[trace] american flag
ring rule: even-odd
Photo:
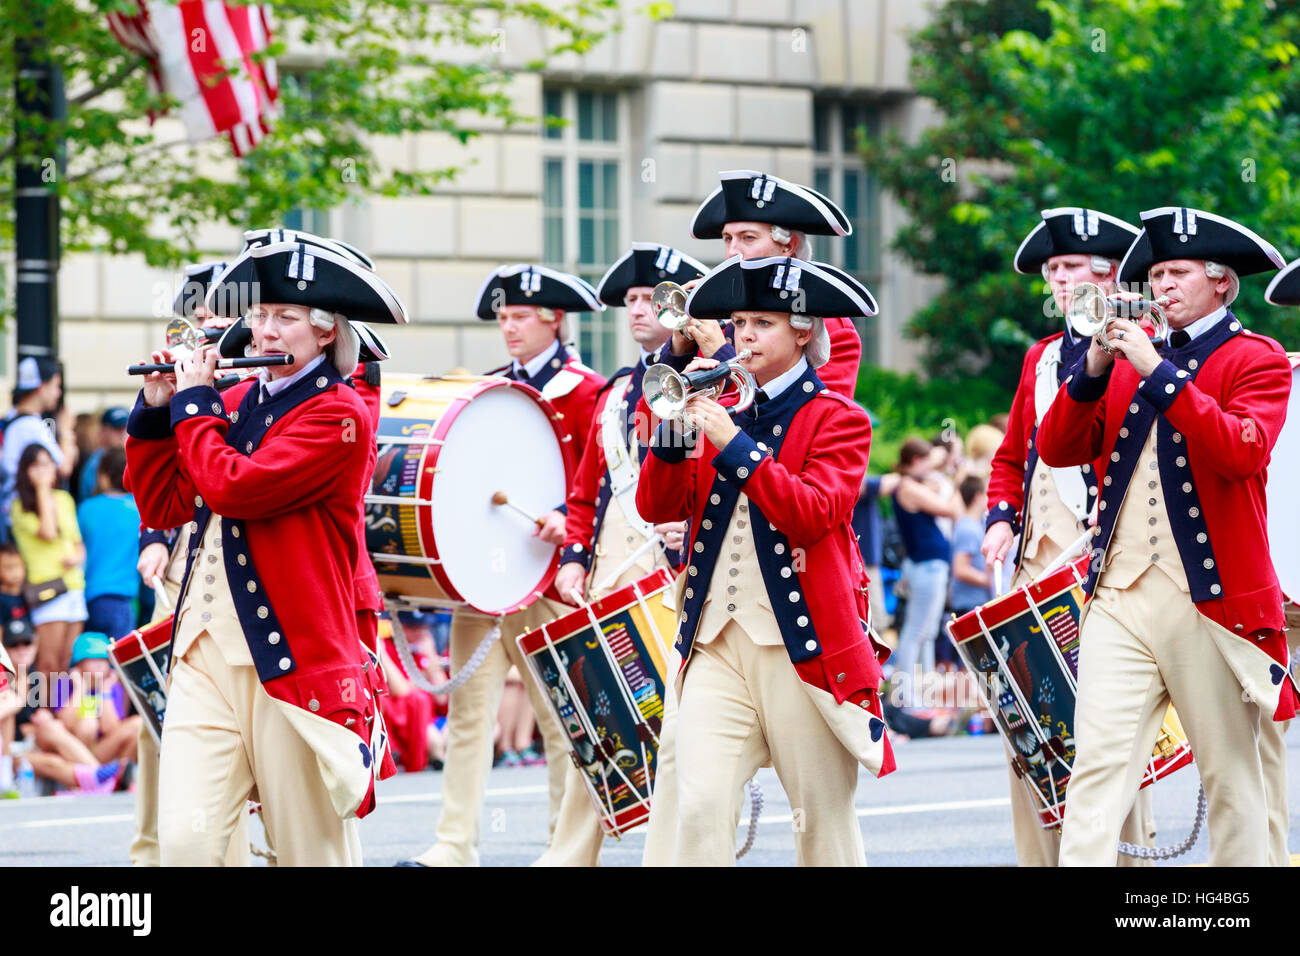
[[[229,138],[236,156],[243,156],[253,149],[270,129],[279,94],[274,61],[253,58],[267,49],[271,41],[270,5],[235,6],[216,0],[135,0],[137,12],[132,14],[108,13],[108,24],[120,44],[145,57],[153,90],[176,99],[190,141],[198,142],[223,134]]]

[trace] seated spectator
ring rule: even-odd
[[[409,676],[394,642],[390,622],[380,619],[378,635],[384,651],[379,657],[388,683],[388,693],[383,702],[383,715],[389,734],[395,762],[406,772],[419,772],[432,763],[434,770],[441,769],[446,749],[445,735],[442,729],[447,709],[447,696],[436,697],[416,685]],[[416,664],[425,678],[435,686],[448,679],[434,647],[434,637],[421,616],[409,619],[403,616],[403,629]]]
[[[17,494],[11,514],[14,539],[27,566],[26,600],[39,637],[37,669],[47,675],[67,670],[74,642],[87,616],[84,594],[84,573],[85,550],[77,522],[75,504],[70,494],[55,487],[57,473],[54,461],[44,446],[32,443],[23,453],[18,463]]]
[[[20,619],[30,621],[29,611],[24,596],[24,587],[27,582],[26,565],[18,548],[11,542],[0,544],[0,626],[4,626],[14,620]]]
[[[536,717],[518,669],[512,665],[507,675],[506,684],[499,708],[496,736],[496,745],[499,763],[503,766],[533,766],[546,764],[546,758],[535,746]]]
[[[98,430],[97,447],[89,453],[79,473],[76,499],[82,503],[98,493],[99,470],[101,461],[106,451],[116,448],[125,449],[127,423],[129,416],[129,410],[123,407],[110,407],[102,414]]]
[[[88,615],[87,630],[103,632],[113,639],[123,636],[134,628],[136,617],[134,602],[140,588],[137,575],[139,514],[133,498],[122,486],[126,460],[124,448],[107,448],[99,459],[96,494],[83,501],[77,510],[77,519],[86,550],[85,593]]]
[[[28,705],[29,680],[36,654],[34,629],[25,617],[6,619],[3,630],[2,645],[13,670],[13,677],[0,694],[0,798],[12,798],[18,796],[14,778],[15,774],[16,741],[22,741],[30,734],[33,708]]]

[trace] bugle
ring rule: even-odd
[[[643,378],[643,395],[652,412],[661,419],[684,421],[685,408],[690,397],[698,393],[707,393],[717,398],[731,382],[735,384],[739,392],[737,404],[728,408],[728,412],[733,415],[752,406],[757,392],[757,386],[752,374],[738,363],[750,357],[751,353],[747,348],[734,358],[711,368],[682,373],[665,364],[657,364],[648,368]]]
[[[1168,334],[1168,321],[1162,306],[1169,301],[1163,297],[1154,301],[1143,299],[1122,299],[1115,295],[1108,296],[1101,287],[1093,283],[1083,282],[1075,287],[1065,316],[1070,327],[1076,334],[1086,338],[1093,338],[1102,349],[1110,355],[1116,350],[1107,340],[1106,331],[1111,321],[1123,314],[1127,317],[1143,314],[1150,315],[1153,331],[1150,337],[1154,344],[1164,344]]]

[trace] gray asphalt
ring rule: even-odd
[[[869,864],[889,866],[1013,866],[1014,860],[1002,746],[995,736],[909,741],[896,747],[899,771],[879,781],[862,772],[856,799]],[[93,797],[53,797],[0,802],[0,866],[127,866],[127,848],[132,836],[132,793]],[[483,814],[481,854],[484,865],[525,866],[543,851],[546,827],[546,783],[545,768],[497,768],[491,774]],[[366,865],[385,866],[424,850],[432,841],[441,803],[441,773],[428,771],[412,775],[402,774],[380,784],[380,808],[360,822]],[[759,774],[765,804],[753,850],[739,863],[743,866],[790,866],[795,858],[790,806],[772,770]],[[1184,769],[1155,786],[1154,803],[1161,844],[1180,842],[1191,829],[1199,780],[1194,769]],[[607,840],[601,859],[606,866],[639,865],[645,835],[636,831],[619,841]],[[1290,846],[1300,853],[1300,805],[1292,787]],[[1290,780],[1300,772],[1300,733],[1289,735],[1288,766]],[[1197,845],[1175,864],[1206,863],[1209,842],[1204,831]],[[255,846],[266,847],[264,837],[255,821],[252,836]]]

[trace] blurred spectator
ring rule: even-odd
[[[905,682],[911,680],[919,661],[923,672],[934,671],[935,644],[947,599],[951,553],[949,543],[937,521],[941,518],[956,520],[964,511],[959,495],[945,496],[936,493],[928,482],[933,476],[932,444],[914,436],[903,443],[896,469],[901,478],[893,496],[895,517],[907,556],[903,562],[902,581],[907,588],[908,600],[900,635],[894,674]]]
[[[111,407],[104,412],[99,424],[97,446],[86,458],[79,474],[76,497],[79,502],[84,502],[96,494],[99,477],[99,463],[107,449],[124,449],[129,411],[122,407]]]
[[[11,542],[0,544],[0,626],[5,626],[11,621],[17,619],[29,620],[29,611],[24,596],[24,587],[26,583],[26,566],[18,547]]]
[[[987,477],[991,469],[992,460],[1005,435],[990,424],[980,424],[971,429],[966,439],[967,459],[967,473],[980,476]]]
[[[992,574],[986,567],[981,548],[984,532],[983,518],[986,508],[986,479],[971,474],[961,481],[959,489],[966,511],[956,524],[952,545],[952,581],[951,604],[953,611],[959,616],[988,602],[991,598]]]
[[[53,458],[42,444],[32,444],[23,453],[18,463],[16,495],[12,510],[13,536],[27,566],[28,582],[25,595],[39,637],[37,669],[47,675],[67,670],[73,644],[87,616],[84,594],[84,571],[85,551],[77,521],[75,504],[70,494],[54,487],[57,475]]]
[[[75,416],[73,428],[74,439],[78,450],[78,460],[70,478],[70,487],[78,501],[82,500],[80,493],[81,483],[81,476],[87,468],[87,460],[99,446],[99,416],[90,412],[82,412]],[[91,465],[89,473],[93,476],[95,466]]]
[[[0,798],[13,798],[19,795],[15,782],[15,761],[21,751],[14,742],[21,742],[31,731],[32,714],[35,709],[27,705],[29,679],[36,656],[35,633],[29,621],[24,618],[6,620],[3,632],[3,645],[14,668],[14,682],[0,693]]]
[[[134,600],[140,588],[136,570],[140,516],[133,497],[122,488],[126,459],[124,448],[111,447],[104,450],[98,461],[96,494],[83,501],[77,510],[77,519],[86,548],[85,593],[88,615],[86,628],[91,631],[100,631],[115,639],[128,633],[134,628],[136,619]]]
[[[860,490],[860,496],[852,514],[852,523],[870,582],[869,599],[872,627],[880,634],[890,625],[890,616],[886,609],[886,599],[881,583],[881,568],[883,557],[883,521],[879,508],[879,497],[891,496],[896,489],[899,479],[897,474],[891,473],[883,476],[865,475]]]
[[[416,685],[409,675],[396,647],[389,622],[382,619],[379,623],[379,636],[384,652],[380,658],[389,692],[383,703],[383,714],[394,750],[394,759],[405,772],[419,772],[432,763],[435,770],[441,769],[446,747],[443,729],[448,703],[447,695],[436,697]],[[415,613],[410,619],[404,613],[401,619],[404,633],[416,664],[425,678],[434,685],[443,684],[448,679],[434,645],[434,636],[424,620],[432,616]]]
[[[17,382],[12,394],[14,407],[10,414],[0,421],[0,431],[3,435],[3,446],[0,450],[0,513],[8,518],[15,497],[20,458],[32,443],[44,447],[55,465],[59,479],[68,479],[77,461],[75,437],[70,429],[66,428],[67,410],[60,407],[62,396],[62,380],[56,364],[44,359],[28,357],[19,362]],[[57,414],[60,427],[56,439],[45,419]]]
[[[85,632],[78,637],[72,650],[71,673],[54,694],[57,718],[42,708],[33,714],[35,749],[27,756],[36,775],[84,793],[109,793],[114,789],[127,763],[136,760],[138,735],[142,719],[139,715],[127,716],[126,694],[108,660],[109,639],[103,633]]]
[[[546,759],[533,744],[536,728],[536,716],[517,668],[512,666],[507,675],[505,688],[499,709],[496,738],[500,764],[504,766],[532,766],[546,764]]]
[[[1009,425],[1009,413],[998,413],[990,417],[989,424],[1000,432],[1005,434]]]

